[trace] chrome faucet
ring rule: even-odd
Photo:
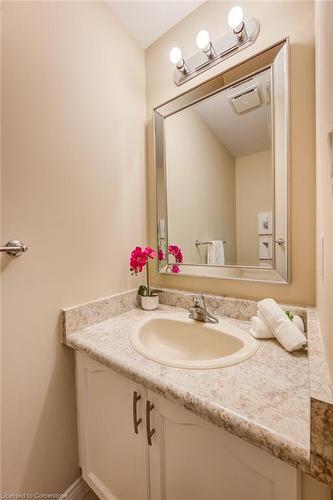
[[[203,294],[201,294],[194,297],[194,301],[193,306],[189,307],[188,312],[189,310],[189,318],[194,320],[203,322],[208,323],[217,323],[220,321],[219,320],[207,311]]]

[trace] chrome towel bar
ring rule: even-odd
[[[195,240],[195,244],[196,246],[201,245],[212,244],[212,241],[203,241]],[[226,241],[222,241],[223,245],[224,244],[228,243]]]

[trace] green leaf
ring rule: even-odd
[[[147,286],[143,285],[141,285],[138,290],[138,294],[142,296],[146,296],[148,295],[148,291]]]
[[[290,320],[291,321],[293,321],[294,316],[291,311],[287,310],[289,311],[286,311],[285,313]]]

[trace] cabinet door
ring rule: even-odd
[[[148,482],[147,478],[148,468],[147,464],[148,456],[145,438],[144,417],[145,392],[140,386],[100,364],[89,359],[80,353],[76,353],[76,371],[78,406],[79,442],[80,464],[82,468],[84,478],[100,498],[105,499],[130,500],[147,500]],[[138,425],[137,434],[134,429],[133,403],[137,409],[137,418],[143,419]],[[137,401],[133,401],[133,396],[135,392],[142,398]]]
[[[149,448],[151,488],[151,500],[297,500],[297,470],[257,448],[193,415],[179,406],[171,403],[148,391],[148,398],[154,405],[151,415],[151,426],[156,429],[152,439],[152,444]]]

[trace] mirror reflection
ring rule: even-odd
[[[185,263],[193,264],[273,267],[274,187],[272,144],[271,70],[267,69],[191,106],[168,116],[164,121],[167,200],[167,211],[163,200],[159,199],[159,246],[165,251],[167,229],[169,243],[176,242],[182,249]],[[157,170],[157,184],[164,182],[164,173]]]

